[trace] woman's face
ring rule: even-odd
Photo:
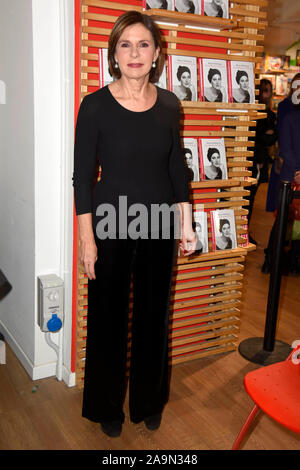
[[[184,72],[181,76],[180,80],[181,84],[185,87],[189,87],[191,84],[191,77],[189,72]]]
[[[249,81],[247,76],[243,75],[240,80],[239,83],[241,89],[244,90],[248,90],[249,86]]]
[[[226,222],[223,226],[221,232],[222,230],[222,235],[226,236],[224,237],[229,237],[230,235],[230,225],[227,223]]]
[[[136,23],[124,29],[124,30],[120,37],[116,47],[114,58],[118,63],[121,74],[127,77],[127,78],[136,79],[145,77],[150,71],[152,66],[152,62],[158,58],[159,52],[159,48],[155,49],[154,41],[151,33],[142,23]]]
[[[211,164],[214,166],[219,167],[220,165],[220,157],[219,153],[216,152],[212,154],[211,159]]]
[[[219,74],[215,74],[215,76],[214,74],[211,80],[211,83],[212,87],[218,90],[221,88],[221,76]]]

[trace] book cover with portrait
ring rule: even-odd
[[[226,60],[211,59],[207,59],[199,58],[199,101],[216,102],[228,102],[228,87],[227,68],[227,64]]]
[[[183,138],[182,144],[182,149],[185,161],[187,166],[188,176],[189,181],[200,181],[199,162],[198,147],[198,143],[197,139],[193,138]]]
[[[105,86],[114,81],[114,78],[110,75],[108,67],[108,49],[104,48],[99,48],[98,51],[99,72],[99,88],[101,88]]]
[[[229,102],[236,103],[255,103],[255,88],[253,63],[244,61],[227,61],[228,73],[228,80]]]
[[[174,0],[174,6],[175,11],[183,13],[197,14],[201,14],[202,8],[202,0]]]
[[[284,96],[288,94],[288,77],[287,77],[283,75],[276,76],[275,94],[279,96]]]
[[[142,5],[144,10],[155,9],[162,9],[174,11],[174,0],[142,0]]]
[[[211,230],[212,240],[212,246],[214,251],[220,250],[233,249],[237,248],[237,240],[236,231],[234,210],[230,209],[224,209],[220,210],[210,211]]]
[[[207,213],[203,211],[194,211],[193,214],[193,228],[194,228],[197,239],[195,254],[207,253],[208,251],[208,240],[207,217]]]
[[[165,63],[161,74],[158,81],[154,84],[158,86],[159,87],[165,89],[167,89],[167,76],[166,69],[166,65]]]
[[[178,99],[184,101],[197,101],[197,58],[195,57],[181,56],[173,55],[168,57],[168,69],[169,89],[174,92]]]
[[[198,141],[199,154],[200,172],[200,177],[201,181],[208,180],[223,180],[228,178],[226,155],[225,143],[224,138],[199,138]]]
[[[202,0],[202,14],[206,16],[216,17],[223,18],[229,18],[229,1],[227,0]]]

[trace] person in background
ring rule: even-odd
[[[281,170],[284,156],[282,152],[282,146],[279,145],[279,155],[275,160],[272,167],[269,181],[266,205],[266,212],[273,212],[277,210],[277,205],[280,181],[282,180]],[[282,134],[282,125],[287,115],[293,111],[297,105],[297,101],[292,99],[297,95],[297,89],[300,90],[300,73],[296,73],[291,81],[289,94],[284,100],[279,103],[278,107],[276,129],[278,137]],[[264,262],[262,266],[261,271],[266,274],[270,273],[271,263],[271,254],[272,252],[275,234],[276,220],[274,220],[274,223],[270,232],[268,244],[264,251],[265,257]],[[290,268],[291,273],[297,274],[297,263],[295,263],[295,270],[292,264]],[[299,180],[299,176],[295,174],[295,181]]]
[[[292,183],[300,184],[300,79],[299,81],[299,104],[294,106],[292,110],[286,114],[280,125],[279,142],[280,152],[282,156],[283,160],[280,176],[280,181],[288,181]],[[293,275],[300,275],[300,267],[299,263],[300,249],[300,240],[292,240],[289,252],[288,253],[288,260],[289,272]]]
[[[250,198],[249,196],[250,203],[248,207],[249,212],[248,215],[248,220],[249,242],[256,244],[256,242],[250,233],[250,224],[253,208],[255,196],[260,183],[268,181],[268,168],[270,159],[269,148],[275,144],[277,139],[276,124],[276,115],[271,108],[273,90],[271,81],[265,79],[260,80],[259,93],[259,97],[258,99],[259,103],[265,104],[267,117],[264,119],[257,120],[253,161],[252,172],[252,177],[257,179],[257,184],[250,186]]]

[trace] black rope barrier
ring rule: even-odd
[[[282,272],[282,264],[284,252],[284,247],[288,221],[289,207],[293,199],[300,199],[300,191],[293,191],[290,183],[285,181],[281,181],[279,195],[278,208],[275,225],[275,236],[273,250],[271,267],[265,324],[264,338],[249,338],[241,342],[238,349],[240,354],[246,359],[256,364],[267,365],[285,360],[291,351],[291,346],[288,344],[276,339],[276,331]]]

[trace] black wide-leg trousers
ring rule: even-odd
[[[164,406],[168,399],[169,385],[168,358],[169,303],[176,242],[173,236],[169,239],[95,239],[98,247],[98,259],[95,265],[96,280],[88,280],[88,314],[85,373],[82,416],[96,422],[118,420],[124,421],[123,405],[126,392],[126,370],[129,298],[131,272],[133,284],[133,305],[129,387],[129,408],[131,421],[138,423],[146,417],[162,412]]]

